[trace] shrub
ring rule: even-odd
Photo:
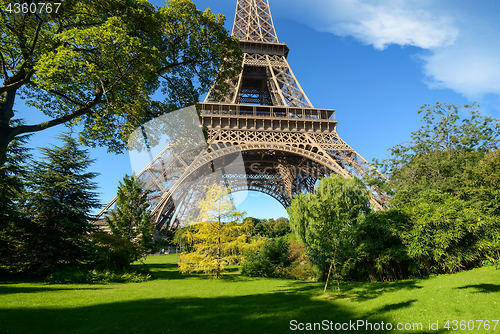
[[[120,271],[116,272],[105,270],[107,271],[100,271],[96,270],[88,271],[84,271],[77,267],[68,267],[53,273],[46,278],[47,282],[53,284],[64,284],[87,283],[127,283],[132,282],[137,283],[149,280],[151,277],[150,273],[135,271]]]
[[[348,272],[348,278],[358,280],[383,281],[389,281],[408,278],[412,275],[408,268],[415,265],[408,255],[406,247],[401,239],[401,234],[407,227],[409,223],[409,216],[397,208],[369,213],[365,218],[357,227],[356,231],[354,253],[352,256],[357,264]]]
[[[130,267],[130,264],[138,258],[140,254],[136,246],[132,242],[125,238],[120,237],[103,232],[98,232],[88,235],[94,246],[91,259],[92,263],[92,267],[100,271],[113,271],[122,270]]]
[[[289,271],[290,276],[296,279],[301,280],[316,280],[315,274],[308,255],[307,254],[306,246],[302,243],[295,239],[290,241],[289,250],[289,258],[291,262],[290,266]]]
[[[274,240],[270,239],[266,241],[263,247],[246,253],[247,260],[242,267],[242,274],[247,276],[256,277],[290,277],[288,270],[291,263],[289,248],[289,243],[286,237],[281,237]]]

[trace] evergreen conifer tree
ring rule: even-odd
[[[30,158],[29,149],[24,146],[31,135],[23,135],[15,138],[8,146],[6,164],[0,168],[0,267],[11,269],[13,264],[17,263],[16,258],[16,251],[22,239],[23,233],[27,226],[27,221],[23,216],[19,209],[22,201],[25,186],[23,176],[26,172],[27,160]],[[10,125],[16,125],[23,124],[21,120],[12,120]]]
[[[110,217],[105,218],[113,235],[125,239],[134,244],[135,254],[130,254],[130,261],[134,261],[144,256],[154,248],[153,239],[154,226],[150,222],[148,209],[149,205],[147,198],[148,190],[143,190],[134,175],[130,176],[126,175],[119,184],[115,209],[111,213]]]
[[[80,149],[75,139],[69,134],[63,134],[59,138],[63,143],[62,147],[42,148],[42,160],[34,161],[27,175],[29,191],[25,206],[25,211],[33,226],[24,245],[25,262],[28,270],[45,274],[56,270],[63,265],[82,265],[89,259],[89,244],[85,236],[95,228],[91,223],[91,210],[99,206],[97,195],[94,191],[96,184],[91,180],[98,175],[86,170],[95,161],[90,159],[87,150]]]
[[[181,254],[181,260],[178,264],[181,273],[188,273],[198,271],[203,271],[208,274],[213,273],[215,278],[219,278],[225,266],[241,262],[243,258],[243,251],[257,247],[257,243],[251,244],[249,241],[250,232],[254,225],[249,221],[239,224],[244,213],[237,211],[232,202],[228,196],[230,189],[226,189],[217,184],[215,184],[207,188],[206,197],[198,203],[198,207],[200,208],[199,221],[193,223],[192,228],[185,231],[183,238],[192,245],[192,252]]]

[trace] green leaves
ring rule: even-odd
[[[235,76],[241,69],[241,51],[236,40],[229,36],[223,25],[223,16],[213,14],[209,10],[199,11],[190,0],[167,0],[165,6],[157,9],[146,0],[75,1],[69,0],[64,2],[57,14],[9,14],[2,11],[0,17],[0,53],[2,57],[0,76],[4,81],[0,89],[0,127],[14,116],[13,104],[15,97],[20,96],[28,103],[53,119],[43,124],[2,128],[0,139],[0,160],[3,164],[6,147],[15,135],[41,130],[67,122],[84,127],[78,141],[89,146],[104,145],[114,152],[120,152],[125,148],[129,134],[147,121],[171,111],[198,102],[200,94],[206,93],[217,76],[215,89],[223,93],[228,89],[226,78]],[[0,5],[5,8],[7,1],[1,0]],[[163,96],[157,94],[160,88]]]
[[[154,225],[150,223],[149,212],[148,213],[149,204],[147,200],[147,191],[143,190],[134,176],[125,175],[123,182],[120,182],[118,190],[115,208],[111,212],[110,217],[106,217],[106,221],[113,235],[116,237],[124,240],[132,245],[132,251],[124,250],[128,255],[125,256],[129,259],[129,264],[144,256],[154,248],[153,237]]]
[[[206,273],[215,273],[215,278],[220,278],[220,274],[224,267],[231,264],[239,263],[242,259],[242,255],[243,251],[254,246],[249,242],[249,236],[250,232],[253,227],[252,223],[248,222],[240,224],[238,223],[244,213],[236,211],[231,201],[228,197],[228,190],[216,184],[208,188],[204,199],[197,205],[200,209],[199,221],[193,223],[190,228],[183,231],[182,238],[190,244],[192,252],[182,252],[181,261],[178,263],[180,272],[187,273],[198,271],[202,271]]]
[[[452,104],[438,103],[434,106],[424,105],[419,112],[425,114],[423,118],[424,125],[418,130],[412,133],[413,142],[397,145],[390,149],[391,157],[379,164],[389,174],[395,196],[392,201],[396,211],[406,218],[391,232],[395,238],[393,245],[381,239],[384,246],[378,250],[374,250],[367,257],[374,256],[370,261],[389,250],[404,247],[405,256],[385,262],[385,277],[392,277],[387,268],[395,263],[403,267],[400,274],[421,275],[456,272],[460,270],[473,268],[481,264],[483,260],[493,258],[500,248],[499,238],[500,230],[499,210],[500,196],[500,161],[498,150],[500,137],[499,128],[499,120],[482,116],[475,108],[475,104],[459,107]],[[382,227],[391,226],[382,213],[377,212],[369,217],[369,221],[378,221]],[[468,115],[462,115],[463,108]]]
[[[437,273],[451,273],[465,269],[476,267],[486,255],[494,254],[499,245],[494,239],[500,228],[497,217],[486,215],[474,206],[449,194],[435,192],[431,194],[422,193],[419,200],[412,203],[412,207],[405,209],[410,217],[408,228],[400,237],[406,246],[408,255],[416,262],[420,274]]]
[[[371,211],[369,202],[370,198],[368,191],[360,180],[356,178],[346,179],[339,175],[333,175],[327,178],[322,179],[316,187],[313,194],[299,194],[292,201],[291,206],[287,209],[290,219],[290,224],[298,239],[305,244],[312,261],[319,269],[321,278],[326,278],[330,261],[337,261],[344,264],[349,263],[350,247],[356,226],[365,215]]]
[[[411,134],[412,142],[399,144],[389,149],[391,157],[380,162],[375,161],[375,165],[384,173],[390,175],[391,180],[398,178],[397,173],[404,166],[408,164],[415,158],[439,151],[451,154],[458,151],[470,151],[487,152],[500,147],[500,121],[491,117],[483,117],[476,108],[475,103],[471,105],[458,106],[451,104],[436,103],[436,106],[426,105],[422,106],[418,113],[425,113],[422,126]]]

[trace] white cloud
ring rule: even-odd
[[[431,88],[451,89],[470,99],[479,99],[487,94],[500,95],[500,24],[498,20],[500,4],[463,0],[312,0],[306,2],[301,0],[283,0],[291,7],[290,1],[298,9],[306,23],[320,31],[329,32],[341,36],[351,36],[363,43],[370,45],[379,50],[383,50],[390,45],[413,46],[426,50],[425,55],[416,56],[421,60],[424,82]]]
[[[352,36],[364,43],[372,45],[381,51],[391,44],[408,45],[424,48],[431,48],[444,46],[452,44],[458,35],[458,31],[451,16],[446,15],[428,10],[428,0],[311,0],[307,1],[291,0],[286,0],[282,3],[291,1],[303,19],[307,17],[307,22],[318,30],[342,36]]]
[[[348,22],[335,22],[331,25],[322,29],[338,35],[345,36],[351,35],[366,44],[372,44],[376,49],[383,50],[390,44],[409,45],[429,49],[453,44],[458,34],[458,30],[454,25],[452,19],[443,15],[436,15],[426,10],[404,5],[408,2],[396,1],[388,1],[376,5],[359,0],[351,1],[349,6],[340,6],[343,10],[343,18]],[[329,5],[335,5],[334,1]]]
[[[434,50],[430,55],[420,57],[423,61],[423,70],[426,77],[425,81],[430,88],[446,88],[451,89],[465,96],[470,100],[475,100],[480,99],[487,93],[500,94],[500,60],[498,55],[500,54],[500,47],[496,48],[488,47],[481,45],[471,45],[467,47],[459,45],[454,45],[447,48]]]

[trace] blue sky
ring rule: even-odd
[[[416,114],[421,105],[445,102],[461,105],[477,101],[483,114],[500,118],[500,20],[500,2],[488,0],[269,0],[276,30],[280,41],[288,44],[290,51],[288,62],[305,92],[315,107],[336,109],[339,136],[368,160],[386,158],[388,148],[410,139],[410,133],[420,126],[420,115]],[[132,172],[128,155],[107,154],[105,148],[90,149],[91,156],[97,160],[92,169],[101,174],[96,180],[100,186],[101,202],[105,204],[114,197],[119,180]],[[264,218],[287,216],[285,211],[277,201],[263,194],[250,193],[238,208],[249,216]],[[213,12],[225,14],[227,30],[231,30],[237,0],[194,0],[199,9],[210,8]],[[60,126],[33,135],[30,146],[41,147],[57,143],[56,136],[66,128]],[[29,123],[45,120],[37,111],[28,110],[18,98],[16,108]],[[162,5],[162,1],[151,1],[156,5]]]

